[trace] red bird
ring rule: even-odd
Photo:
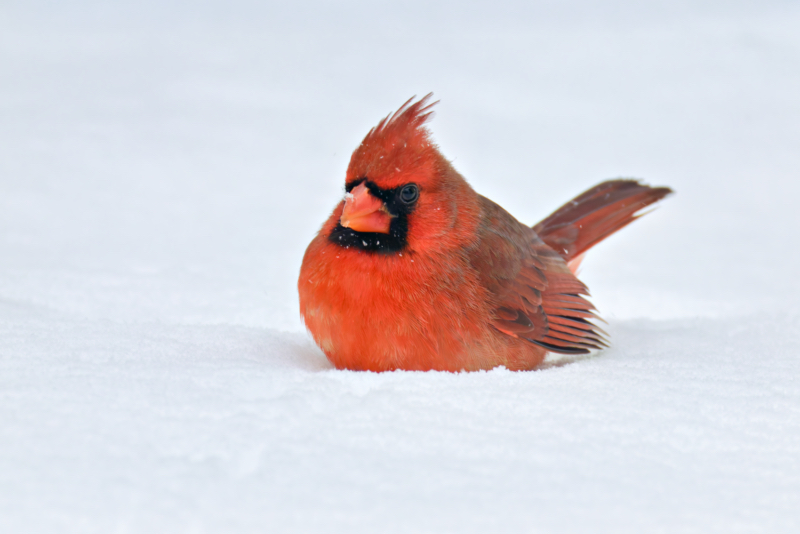
[[[521,223],[500,206],[475,192],[431,141],[425,125],[433,108],[428,96],[416,102],[412,99],[370,131],[351,157],[345,180],[346,194],[306,250],[298,283],[301,315],[314,340],[337,368],[378,371],[397,370],[479,370],[503,366],[512,370],[531,370],[543,362],[547,352],[578,354],[606,346],[602,331],[589,320],[596,317],[585,285],[573,274],[585,251],[634,220],[638,211],[672,193],[668,187],[652,188],[629,179],[603,182],[572,200],[532,228]]]

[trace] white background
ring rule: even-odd
[[[429,3],[305,2],[39,2],[5,1],[0,5],[0,532],[800,532],[800,254],[798,250],[800,171],[800,6],[790,1]],[[531,225],[589,186],[609,177],[636,177],[678,191],[655,212],[596,247],[581,271],[612,336],[613,348],[586,359],[529,373],[358,373],[334,371],[306,334],[298,317],[296,278],[305,247],[341,196],[348,157],[372,125],[412,96],[433,92],[441,101],[430,127],[443,152],[476,188]]]

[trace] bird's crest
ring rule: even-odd
[[[421,129],[433,115],[433,108],[439,101],[429,102],[434,93],[430,93],[414,103],[415,96],[406,101],[398,110],[381,120],[378,125],[371,129],[361,144],[370,144],[384,140],[397,140],[407,137]],[[427,129],[420,133],[427,135]]]
[[[438,150],[429,139],[429,133],[425,125],[433,114],[433,108],[439,101],[431,102],[432,92],[415,102],[415,96],[406,102],[395,112],[382,119],[375,127],[371,129],[362,142],[352,155],[347,174],[347,182],[365,177],[387,183],[392,182],[401,174],[415,173],[432,161],[431,156],[438,155]]]

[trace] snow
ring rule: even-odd
[[[89,1],[4,3],[0,13],[0,532],[796,532],[800,530],[800,291],[797,198],[800,191],[800,9],[791,2],[701,2],[415,3],[391,6],[368,3],[136,2],[110,4]],[[353,373],[334,370],[304,331],[298,316],[296,279],[304,248],[341,196],[348,156],[369,128],[408,99],[432,91],[441,102],[431,126],[439,146],[476,188],[531,225],[594,182],[629,175],[678,191],[657,210],[597,247],[585,259],[581,273],[606,321],[613,347],[585,359],[552,358],[546,369],[527,373]]]

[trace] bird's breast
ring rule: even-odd
[[[476,367],[471,360],[485,342],[488,326],[485,299],[476,277],[457,253],[441,257],[428,257],[409,251],[386,254],[373,253],[333,245],[318,237],[309,247],[304,258],[298,286],[301,312],[306,325],[317,343],[336,367],[379,371],[394,369],[439,369],[458,370]]]

